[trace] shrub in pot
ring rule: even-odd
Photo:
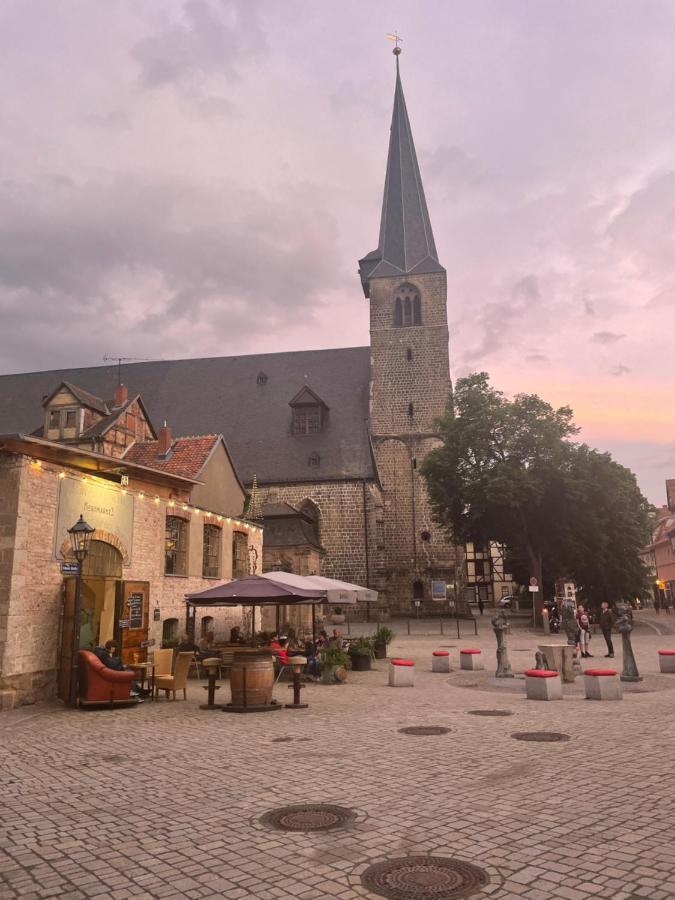
[[[380,625],[377,630],[374,637],[374,658],[379,659],[385,659],[387,656],[387,647],[395,635],[392,630],[385,626]]]
[[[343,612],[341,607],[335,607],[332,612],[330,617],[332,624],[336,625],[344,623],[346,618]]]
[[[337,670],[342,669],[346,671],[350,663],[350,655],[339,646],[330,646],[321,650],[320,654],[321,666],[321,680],[325,683],[334,683],[339,680],[344,682],[344,678],[338,679],[336,675]]]
[[[351,659],[352,669],[355,671],[369,671],[371,668],[371,659],[374,658],[373,638],[361,638],[350,644],[348,653]]]

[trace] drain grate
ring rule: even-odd
[[[369,867],[361,876],[363,885],[374,894],[395,900],[457,900],[471,896],[484,888],[489,882],[489,876],[485,871],[465,861],[450,858],[426,856],[413,856],[384,861]]]
[[[468,713],[475,716],[488,717],[501,717],[513,715],[512,710],[496,709],[480,709],[478,710],[470,710]]]
[[[420,736],[439,735],[449,733],[451,729],[441,726],[407,726],[399,729],[399,733],[409,735]]]
[[[517,732],[512,734],[511,737],[517,740],[523,741],[540,742],[562,742],[570,740],[570,736],[564,733],[541,731],[543,732]]]
[[[325,831],[350,825],[356,818],[356,812],[352,809],[333,805],[321,804],[302,804],[270,810],[259,819],[263,825],[276,830],[295,832],[306,832]]]

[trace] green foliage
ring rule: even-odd
[[[648,539],[650,506],[640,492],[633,474],[604,454],[571,440],[577,432],[569,406],[555,409],[536,395],[522,394],[510,400],[490,385],[487,373],[480,373],[458,380],[451,410],[439,423],[444,443],[428,455],[422,468],[437,519],[460,541],[484,542],[491,540],[505,544],[511,557],[520,562],[520,570],[536,576],[547,588],[557,576],[573,578],[598,600],[616,600],[639,593],[646,574],[638,554]],[[547,578],[542,580],[544,565]]]
[[[343,611],[341,607],[337,606],[333,608],[332,612],[337,615],[342,615]]]
[[[329,646],[320,650],[320,657],[322,665],[331,666],[348,666],[350,661],[348,653],[339,646]]]
[[[374,650],[374,638],[361,637],[357,640],[350,643],[348,651],[350,655],[368,656],[372,659],[375,659]]]
[[[388,645],[392,640],[395,635],[393,631],[389,628],[385,626],[380,625],[377,630],[374,637],[375,642],[382,643]]]

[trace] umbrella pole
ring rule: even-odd
[[[312,639],[313,645],[316,645],[316,604],[312,603]]]
[[[280,616],[281,608],[278,604],[276,607],[276,628],[277,636],[280,632]]]
[[[255,618],[256,606],[252,604],[252,617],[251,626],[252,630],[251,641],[251,646],[255,648]]]

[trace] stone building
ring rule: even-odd
[[[462,554],[434,524],[418,466],[438,440],[434,421],[446,411],[450,390],[445,272],[436,250],[396,57],[394,102],[378,246],[359,261],[361,285],[370,307],[370,345],[362,347],[215,358],[134,363],[124,366],[124,379],[142,398],[155,421],[170,420],[177,434],[223,433],[242,481],[249,487],[256,475],[262,502],[313,510],[318,542],[323,549],[320,573],[378,589],[382,606],[393,612],[408,612],[413,599],[431,602],[431,580],[442,580],[458,591],[463,580]],[[108,366],[55,372],[0,376],[0,431],[31,433],[38,423],[21,398],[32,398],[36,404],[59,381],[77,384],[93,394],[105,396],[112,391],[116,370]]]
[[[85,449],[82,435],[92,429],[85,412],[97,406],[96,397],[71,384],[66,386],[67,406],[58,401],[59,422],[83,433],[60,435],[58,442],[35,435],[0,434],[0,707],[65,694],[71,658],[75,582],[68,532],[81,513],[95,530],[83,571],[80,647],[87,648],[111,638],[119,639],[126,662],[134,653],[145,655],[146,642],[172,644],[186,628],[185,594],[247,572],[262,555],[262,528],[241,518],[245,495],[220,434],[174,440],[165,426],[156,440],[134,443],[122,458],[119,454],[120,439],[107,438],[108,454]],[[228,638],[230,625],[241,623],[241,609],[208,610],[195,624],[199,631],[214,630],[222,638]],[[121,435],[127,427],[130,403],[118,406],[118,422],[111,427]],[[138,435],[155,434],[136,399],[143,423],[138,425]],[[102,421],[111,405],[98,401]],[[56,417],[52,418],[48,399],[47,418],[56,429]],[[65,397],[61,387],[52,396]],[[61,410],[75,413],[69,418]]]

